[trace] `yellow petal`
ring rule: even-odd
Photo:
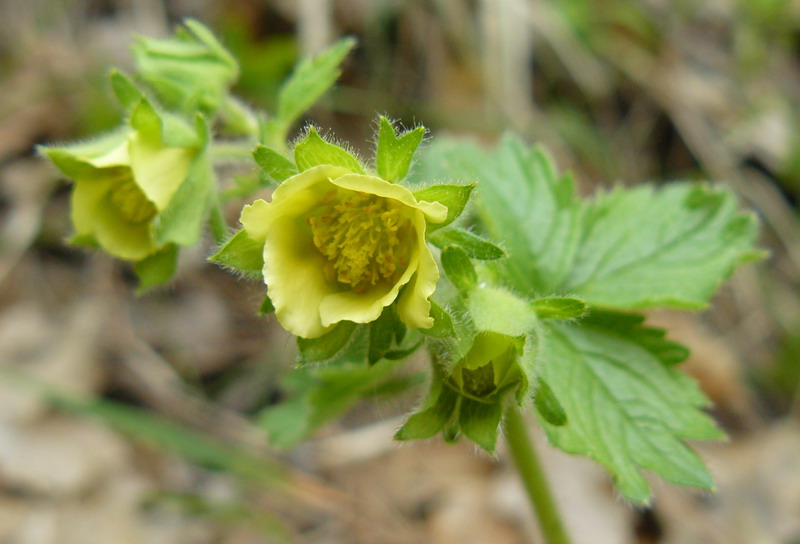
[[[439,223],[445,220],[447,216],[447,207],[437,202],[432,203],[424,201],[417,201],[411,192],[406,188],[400,185],[392,183],[377,177],[352,173],[330,180],[333,184],[342,188],[394,199],[419,210],[433,223]]]
[[[191,159],[197,151],[190,148],[168,148],[163,146],[160,141],[154,141],[150,138],[143,137],[140,132],[136,131],[129,136],[129,144],[130,164],[136,184],[140,187],[144,194],[156,207],[160,211],[164,210],[175,192],[186,177]]]
[[[73,192],[72,201],[72,217],[76,230],[80,234],[92,234],[100,246],[111,255],[124,260],[133,261],[141,260],[156,250],[149,223],[133,224],[125,221],[111,204],[109,192],[112,182],[84,182],[78,181]]]
[[[439,276],[438,267],[425,240],[425,220],[422,214],[418,214],[414,220],[418,237],[417,242],[418,246],[419,262],[415,275],[398,300],[397,308],[400,319],[410,328],[430,328],[435,323],[430,315],[431,304],[428,298],[434,293]]]

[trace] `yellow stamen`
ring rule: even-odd
[[[131,223],[142,223],[150,220],[157,214],[157,210],[154,204],[148,200],[142,191],[135,182],[130,172],[126,172],[115,184],[110,193],[111,203],[125,220]]]
[[[390,279],[399,272],[398,265],[407,267],[408,259],[406,245],[401,243],[411,226],[410,221],[401,214],[403,206],[393,200],[359,192],[351,192],[352,196],[330,205],[334,191],[323,198],[324,208],[308,218],[313,236],[313,243],[329,262],[325,269],[326,277],[351,286],[357,292],[362,292],[381,281]]]

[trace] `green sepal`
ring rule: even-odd
[[[152,288],[168,283],[173,277],[177,269],[178,249],[174,244],[167,244],[166,246],[144,259],[134,263],[134,269],[139,281],[137,288],[137,294],[142,294]]]
[[[466,294],[476,287],[478,276],[466,252],[458,246],[446,246],[441,253],[441,261],[444,271],[448,278],[462,294]]]
[[[253,152],[253,156],[255,161],[264,173],[273,181],[279,183],[292,176],[298,173],[298,169],[294,163],[276,151],[263,145],[258,145]]]
[[[238,271],[246,275],[256,277],[261,277],[264,264],[263,255],[263,245],[252,239],[247,233],[246,229],[242,229],[237,232],[213,255],[209,257],[209,261]]]
[[[368,363],[373,364],[386,357],[395,341],[400,342],[405,332],[405,327],[399,318],[393,305],[388,306],[390,307],[385,308],[379,318],[369,324],[369,334]]]
[[[399,135],[392,123],[383,115],[379,119],[378,139],[376,151],[375,164],[378,175],[385,180],[392,182],[398,182],[405,177],[409,169],[416,150],[424,138],[427,131],[425,127],[420,126]]]
[[[262,316],[274,313],[275,308],[269,296],[265,295],[260,306],[258,313],[259,316]]]
[[[320,165],[330,165],[343,167],[355,173],[364,174],[364,171],[356,157],[340,146],[328,142],[321,137],[314,126],[310,126],[305,136],[294,148],[294,159],[299,172]]]
[[[469,200],[471,193],[477,184],[473,183],[468,185],[444,184],[434,185],[418,190],[413,193],[415,197],[418,201],[438,202],[444,205],[448,210],[446,220],[440,223],[428,223],[428,232],[432,233],[450,224],[458,218],[464,210]]]
[[[90,234],[74,234],[65,240],[66,243],[72,245],[80,246],[91,249],[99,249],[100,245],[94,235]]]
[[[162,123],[161,118],[158,113],[152,105],[146,98],[142,97],[133,107],[130,116],[130,124],[133,129],[138,131],[144,135],[146,139],[162,141]]]
[[[117,99],[126,110],[133,108],[143,96],[142,92],[130,78],[123,72],[115,69],[110,72],[109,77],[112,90]]]
[[[419,329],[420,332],[428,336],[439,338],[442,338],[455,335],[452,316],[443,308],[434,301],[430,300],[431,306],[430,315],[434,320],[434,325],[427,329]]]
[[[464,435],[492,455],[495,451],[499,426],[503,413],[502,405],[499,401],[487,403],[467,398],[462,398],[460,407],[459,420],[461,430]]]
[[[534,403],[537,410],[544,420],[556,427],[566,425],[568,421],[566,412],[559,402],[552,390],[545,380],[538,378],[536,390],[534,394]]]
[[[462,248],[470,258],[481,260],[494,260],[506,257],[505,251],[487,240],[470,232],[461,229],[451,228],[434,232],[428,238],[431,243],[440,248],[450,245],[456,245]]]
[[[196,244],[200,239],[214,189],[214,174],[207,154],[202,149],[192,160],[186,177],[170,200],[168,206],[160,213],[156,226],[156,239],[159,244],[173,243],[184,246],[190,246]]]
[[[128,128],[123,126],[115,130],[86,141],[57,147],[43,146],[37,146],[37,151],[45,156],[66,176],[72,179],[85,179],[90,180],[101,179],[106,175],[87,161],[104,155],[124,142],[129,133]]]
[[[276,110],[276,116],[264,124],[264,138],[266,144],[278,147],[283,145],[292,124],[322,96],[335,82],[341,73],[340,65],[346,56],[356,43],[355,39],[349,37],[340,40],[315,57],[303,60],[295,69],[291,76],[280,88]]]
[[[337,324],[328,332],[320,337],[311,339],[299,337],[297,339],[298,351],[298,364],[303,365],[311,363],[317,363],[331,360],[341,353],[348,344],[350,340],[357,328],[357,324],[349,321],[342,321]]]
[[[446,425],[451,422],[458,406],[459,396],[455,391],[445,386],[441,380],[434,377],[427,397],[422,407],[407,420],[394,436],[395,439],[403,441],[430,438],[443,431]]]
[[[588,306],[583,300],[573,297],[559,297],[547,297],[534,300],[531,304],[532,308],[540,319],[575,319],[583,317],[588,312]]]

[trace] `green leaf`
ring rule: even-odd
[[[466,252],[458,246],[447,246],[442,250],[441,257],[442,266],[447,276],[450,280],[461,292],[465,294],[474,289],[477,284],[477,274]]]
[[[245,229],[242,229],[237,232],[220,248],[218,252],[209,258],[210,261],[239,271],[247,275],[257,277],[261,276],[264,264],[263,255],[263,245],[250,238]]]
[[[537,315],[541,319],[574,319],[582,317],[587,313],[588,308],[586,304],[583,300],[573,297],[556,297],[539,298],[532,302],[532,306]]]
[[[477,212],[493,239],[499,240],[509,252],[509,258],[498,264],[503,279],[519,292],[534,295],[562,292],[573,293],[591,305],[622,309],[633,309],[666,306],[682,308],[703,308],[721,281],[730,275],[735,266],[760,256],[753,248],[757,224],[752,214],[738,212],[735,198],[728,190],[687,183],[672,183],[658,189],[648,185],[602,193],[593,200],[584,202],[577,197],[571,177],[558,175],[549,157],[540,149],[531,149],[509,136],[495,150],[485,151],[472,144],[437,141],[422,153],[416,175],[421,178],[444,177],[480,180]]]
[[[622,494],[636,503],[647,503],[651,490],[639,469],[649,470],[675,483],[707,489],[713,488],[713,482],[701,459],[682,440],[712,439],[724,437],[711,418],[701,410],[709,403],[692,380],[674,367],[671,361],[661,359],[661,352],[646,328],[630,320],[623,326],[618,323],[613,329],[603,326],[606,315],[595,321],[585,320],[577,324],[553,321],[545,321],[547,340],[541,347],[539,371],[566,413],[568,425],[558,426],[542,421],[551,442],[568,453],[587,455],[605,466],[612,474]],[[650,338],[649,344],[640,342],[641,337]]]
[[[452,228],[436,231],[429,236],[429,241],[438,247],[442,248],[452,244],[461,247],[467,254],[471,258],[481,260],[493,260],[502,258],[507,255],[502,249],[488,241],[476,235],[464,230]]]
[[[186,179],[180,185],[167,206],[160,214],[156,230],[157,241],[162,244],[171,242],[183,246],[192,246],[199,241],[203,228],[212,195],[214,181],[211,167],[207,154],[201,150],[191,161]]]
[[[419,329],[420,332],[428,336],[439,338],[442,338],[455,335],[455,332],[452,317],[445,309],[438,305],[435,301],[431,300],[431,306],[430,315],[434,320],[434,324],[431,328],[425,329]]]
[[[174,275],[177,267],[178,249],[174,244],[168,244],[162,249],[142,260],[135,263],[134,268],[139,281],[137,293],[141,294],[154,287],[168,283]]]
[[[318,133],[315,127],[311,126],[306,135],[294,148],[294,158],[298,168],[301,171],[320,165],[331,165],[344,167],[355,173],[365,174],[358,160],[346,150],[334,144],[325,141]]]
[[[387,181],[396,182],[401,180],[406,176],[417,148],[422,141],[426,133],[425,127],[419,126],[400,135],[396,131],[392,123],[381,115],[379,123],[378,139],[376,153],[376,169],[379,176]]]
[[[451,223],[460,216],[467,204],[471,194],[476,185],[475,183],[468,185],[462,185],[448,184],[434,185],[415,191],[414,196],[418,201],[439,202],[448,208],[447,217],[443,223],[428,224],[428,231],[433,232]]]
[[[292,176],[298,173],[298,170],[294,163],[276,151],[263,145],[259,145],[253,152],[253,156],[256,162],[260,167],[270,178],[279,183]]]
[[[673,183],[657,190],[649,185],[628,190],[618,189],[600,196],[588,206],[584,219],[582,239],[563,288],[580,296],[592,305],[616,308],[648,308],[662,306],[703,309],[722,281],[730,275],[736,265],[758,256],[753,248],[757,227],[754,215],[738,213],[735,196],[727,190],[688,183]]]
[[[315,430],[328,421],[337,417],[364,397],[378,393],[385,387],[391,387],[396,375],[396,370],[402,363],[382,361],[374,365],[359,363],[328,364],[302,367],[291,372],[284,380],[284,385],[287,391],[288,400],[265,410],[259,415],[259,423],[266,430],[271,445],[280,448],[288,448],[304,440]]]
[[[132,109],[142,97],[142,92],[125,73],[117,70],[112,70],[110,74],[110,80],[112,89],[117,99],[125,109]]]
[[[357,40],[348,37],[337,42],[314,58],[306,59],[300,63],[287,81],[281,86],[278,97],[277,112],[277,118],[267,122],[268,143],[275,145],[281,145],[286,139],[290,126],[324,94],[335,82],[341,73],[340,65],[346,56],[355,45]]]
[[[332,359],[343,350],[350,340],[357,327],[355,323],[348,321],[341,321],[332,328],[329,332],[318,338],[311,339],[298,337],[297,342],[299,350],[298,359],[299,364],[305,364],[326,361]]]
[[[537,381],[537,388],[534,397],[535,406],[538,412],[544,419],[548,423],[555,426],[563,426],[568,422],[565,410],[558,401],[548,384],[541,377]]]

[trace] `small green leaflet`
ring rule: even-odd
[[[442,248],[452,244],[464,250],[470,258],[480,260],[493,260],[502,258],[507,255],[501,248],[486,240],[468,231],[455,228],[450,228],[437,231],[429,236],[429,241],[436,246]]]
[[[261,169],[273,180],[279,183],[292,176],[298,173],[297,168],[294,163],[276,151],[263,145],[259,145],[253,152],[254,159]]]
[[[267,139],[266,143],[275,147],[283,146],[290,127],[297,119],[321,97],[335,82],[341,73],[340,65],[346,56],[355,45],[355,39],[347,37],[339,41],[315,57],[303,60],[296,68],[294,72],[282,86],[279,92],[276,117],[269,120],[266,124]]]
[[[628,321],[625,326],[605,327],[605,316],[595,320],[591,316],[576,324],[553,321],[544,322],[546,340],[540,348],[539,371],[565,412],[569,424],[556,427],[543,419],[542,423],[552,443],[568,453],[587,455],[603,465],[611,472],[619,489],[626,498],[638,503],[647,503],[652,492],[639,469],[650,470],[675,483],[711,490],[713,483],[701,459],[682,440],[717,439],[725,436],[701,409],[709,403],[692,380],[674,367],[671,360],[663,360],[654,339],[664,333],[640,326],[638,319]],[[641,338],[650,339],[643,344]]]
[[[400,135],[397,134],[395,128],[389,120],[382,116],[379,120],[378,139],[376,153],[376,169],[379,176],[387,181],[396,182],[401,180],[406,176],[417,148],[424,138],[426,131],[425,127],[419,126]]]

